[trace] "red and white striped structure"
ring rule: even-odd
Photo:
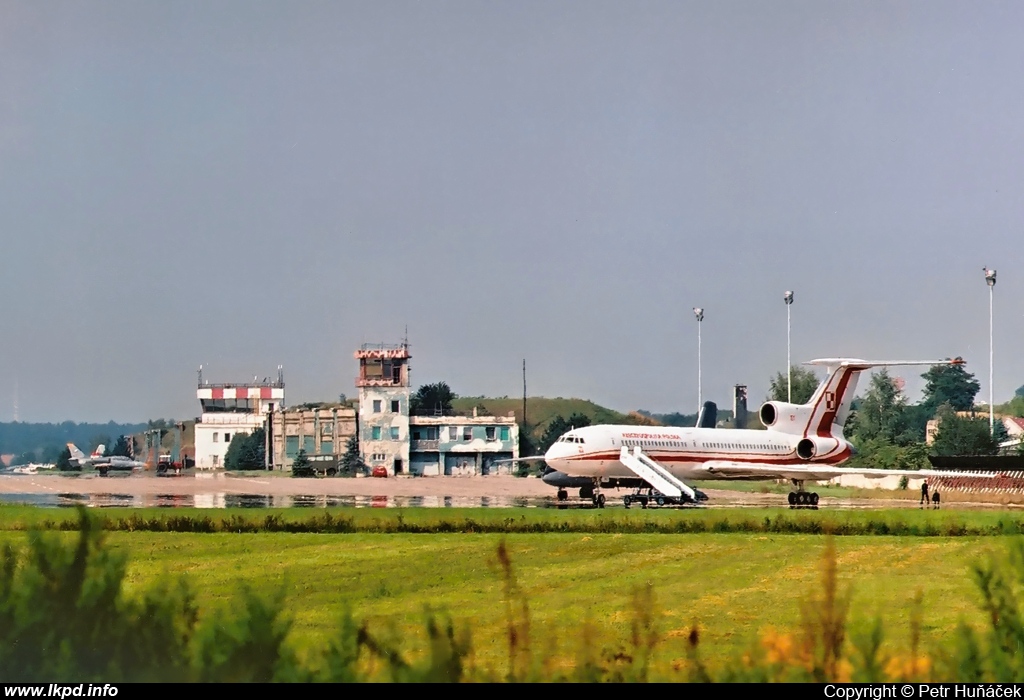
[[[197,399],[202,400],[229,400],[250,399],[275,400],[284,401],[284,387],[258,386],[240,386],[200,387],[197,391]]]
[[[225,456],[232,440],[241,435],[247,434],[258,428],[265,428],[269,412],[284,409],[284,379],[279,375],[277,382],[269,381],[234,384],[217,384],[201,383],[197,389],[197,396],[202,408],[202,416],[195,426],[195,462],[198,469],[223,469]]]
[[[994,478],[979,473],[978,477],[963,476],[951,477],[932,477],[928,479],[929,486],[933,491],[940,490],[969,493],[990,494],[1017,494],[1024,493],[1024,471],[1003,472]]]

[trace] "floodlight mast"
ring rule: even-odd
[[[790,308],[793,302],[794,296],[793,291],[786,291],[784,295],[784,299],[787,309],[787,402],[792,404],[791,382],[792,378],[791,352],[791,319]]]
[[[983,268],[986,280],[990,293],[989,335],[990,353],[989,391],[990,435],[994,436],[994,416],[993,393],[993,298],[993,292],[996,281],[996,269]]]
[[[701,328],[703,317],[703,308],[695,307],[693,309],[698,325],[698,414],[699,416],[702,405],[702,392],[701,359]]]

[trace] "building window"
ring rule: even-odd
[[[472,441],[472,427],[463,427],[463,441]]]
[[[390,436],[392,440],[398,440],[399,438],[399,428],[397,427],[391,427],[390,430]]]
[[[371,456],[371,461],[377,462],[381,462],[386,459],[386,455],[382,453],[373,453]]]
[[[212,435],[212,441],[213,443],[217,443],[219,434],[216,432],[215,431]]]
[[[212,458],[212,465],[217,466],[219,462],[219,456],[217,455],[213,455]]]
[[[510,431],[509,427],[501,427],[500,432],[500,439],[505,442],[509,441],[510,437]]]
[[[378,425],[372,428],[372,440],[381,440],[381,429]]]
[[[400,411],[400,403],[398,400],[395,400],[391,401],[391,412],[394,413],[399,413]]]
[[[433,427],[428,427],[426,430],[426,439],[431,440],[439,440],[439,428],[435,426]]]
[[[489,441],[496,441],[496,427],[490,426],[485,428],[486,440]]]
[[[231,433],[225,433],[224,436],[224,441],[225,443],[229,443],[231,439]]]
[[[381,407],[382,403],[381,400],[374,400],[373,403],[373,412],[376,413],[380,413],[381,411]]]

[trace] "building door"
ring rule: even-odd
[[[403,460],[399,459],[394,459],[394,471],[396,475],[403,473]]]

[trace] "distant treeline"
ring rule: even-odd
[[[70,421],[59,423],[0,423],[0,454],[13,454],[22,459],[17,461],[54,462],[69,441],[74,443],[82,450],[88,452],[100,444],[111,445],[120,435],[131,435],[147,430],[147,423],[129,424],[120,424],[112,421],[107,423],[77,423]]]
[[[643,410],[639,410],[636,412],[654,420],[665,426],[676,427],[695,427],[697,422],[698,414],[682,414],[678,412],[667,414],[656,414]],[[718,408],[717,413],[717,421],[728,421],[732,420],[732,410]]]

